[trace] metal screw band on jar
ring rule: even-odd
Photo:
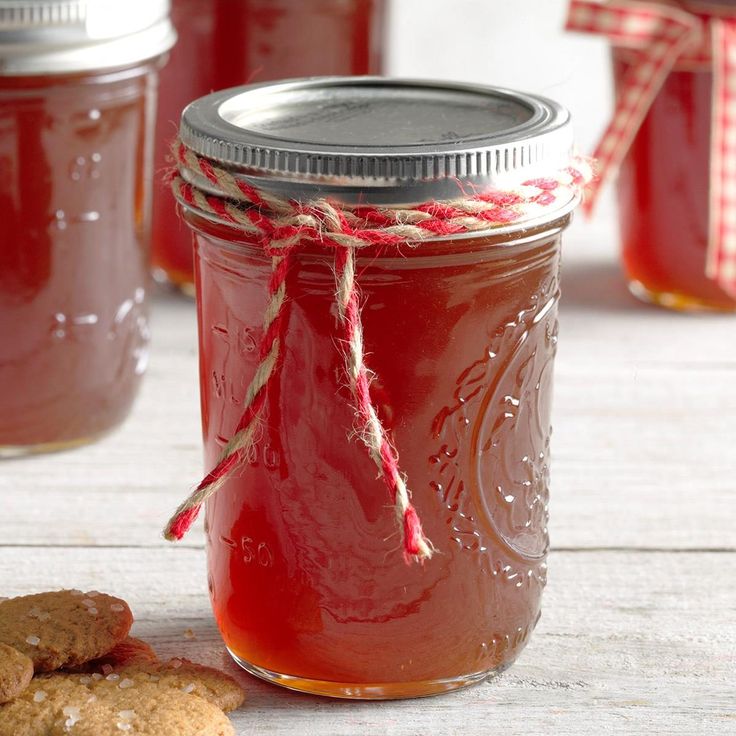
[[[183,113],[180,134],[183,143],[196,154],[215,160],[246,181],[257,179],[259,187],[303,198],[331,196],[340,201],[393,205],[463,196],[463,185],[467,191],[507,186],[560,169],[569,163],[573,142],[569,114],[555,102],[542,97],[470,84],[372,77],[347,78],[335,77],[281,82],[220,91],[194,101]],[[207,189],[206,179],[197,182]]]

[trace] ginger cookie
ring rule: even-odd
[[[36,672],[47,672],[66,666],[75,666],[104,655],[127,637],[133,618],[127,603],[117,598],[97,592],[83,593],[79,591],[63,590],[18,597],[0,601],[0,642],[13,647],[31,659]]]
[[[115,673],[123,682],[128,680],[138,683],[153,682],[201,697],[226,712],[236,709],[243,703],[245,695],[240,685],[231,677],[222,671],[178,658],[164,663],[133,664],[129,666],[115,669]]]
[[[0,643],[0,704],[7,702],[18,696],[29,684],[33,676],[33,662],[21,652],[10,646]]]
[[[35,677],[30,686],[15,700],[0,707],[0,736],[119,736],[127,732],[141,736],[234,736],[232,725],[221,710],[204,699],[159,682],[138,682],[112,674],[105,677],[97,673],[90,675],[54,673]]]
[[[139,639],[132,637],[127,637],[102,657],[89,661],[75,667],[64,667],[65,672],[89,673],[98,672],[106,675],[118,668],[134,664],[154,663],[158,661],[157,655],[149,644]]]

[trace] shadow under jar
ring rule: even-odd
[[[243,668],[273,683],[318,694],[352,698],[397,698],[434,694],[477,682],[510,666],[525,645],[539,617],[546,576],[550,417],[553,360],[556,348],[560,239],[575,201],[567,201],[532,223],[398,247],[367,247],[356,258],[366,354],[372,372],[371,397],[398,453],[425,531],[437,550],[425,564],[406,564],[386,489],[363,445],[354,436],[355,420],[335,318],[334,251],[314,244],[299,250],[286,281],[287,304],[283,359],[276,382],[270,386],[260,437],[245,462],[208,502],[206,519],[210,593],[217,622],[230,653]],[[331,79],[221,92],[193,103],[183,114],[182,138],[192,149],[216,138],[241,161],[245,150],[258,144],[261,121],[267,119],[273,146],[340,151],[351,141],[351,155],[367,157],[378,150],[399,160],[406,149],[439,159],[469,148],[500,154],[508,169],[466,176],[464,186],[489,188],[509,177],[520,183],[541,169],[554,171],[569,160],[569,115],[549,100],[487,88],[424,82]],[[183,218],[194,231],[203,430],[207,468],[214,467],[241,417],[246,388],[255,374],[272,262],[258,241],[194,207],[183,206]],[[457,195],[458,179],[451,174],[427,180],[374,179],[371,185],[313,183],[308,176],[270,182],[265,172],[242,179],[307,199],[320,193],[392,204]],[[548,158],[529,162],[528,153],[536,146]],[[411,122],[403,131],[391,124],[397,115]],[[325,112],[325,100],[342,111],[332,119]]]
[[[0,12],[0,233],[0,455],[59,449],[89,442],[119,424],[129,412],[146,365],[148,332],[146,309],[153,129],[158,68],[174,39],[165,0],[126,10],[141,12],[124,22],[108,2],[89,0],[74,5],[59,1],[53,13],[30,12],[37,3],[10,2]]]

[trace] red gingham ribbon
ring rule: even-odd
[[[666,78],[676,65],[710,65],[713,75],[708,243],[706,274],[729,293],[736,296],[736,17],[730,17],[712,6],[697,3],[698,15],[680,6],[634,0],[571,0],[566,27],[570,30],[605,35],[616,47],[628,50],[635,60],[623,77],[613,116],[593,155],[598,163],[598,178],[589,186],[589,195],[582,207],[589,212],[594,207],[602,182],[616,174],[649,109]]]

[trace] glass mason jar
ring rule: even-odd
[[[440,238],[404,248],[368,247],[357,258],[365,347],[374,376],[370,392],[413,489],[412,500],[437,551],[425,564],[405,564],[385,489],[365,448],[352,437],[355,415],[344,378],[344,357],[336,335],[334,255],[329,246],[300,249],[287,279],[287,322],[280,375],[269,389],[261,436],[244,463],[207,503],[206,520],[210,592],[216,619],[230,653],[247,671],[278,684],[318,694],[355,698],[394,698],[433,694],[473,683],[509,667],[525,645],[539,617],[546,572],[551,387],[556,342],[560,242],[574,199],[531,222],[462,237]],[[523,182],[534,169],[555,170],[568,160],[571,142],[568,113],[546,99],[480,87],[444,83],[332,78],[229,90],[200,99],[184,111],[180,136],[188,147],[221,162],[235,176],[282,194],[307,199],[328,193],[332,198],[397,206],[498,184],[506,176]],[[255,374],[272,261],[258,241],[191,205],[181,208],[194,235],[200,347],[201,400],[206,466],[213,468],[240,420],[246,388]],[[272,143],[270,165],[246,169],[265,129]],[[375,153],[405,174],[361,176]],[[476,163],[462,173],[452,164],[458,151],[468,152]],[[421,170],[438,173],[416,180],[409,172]]]
[[[114,7],[100,0],[72,2],[13,2],[0,7],[0,218],[3,235],[0,251],[0,455],[58,449],[90,441],[122,422],[130,409],[146,364],[148,334],[145,299],[147,283],[152,140],[158,67],[174,39],[166,0]]]
[[[736,293],[727,291],[706,273],[709,239],[711,164],[711,136],[713,97],[713,61],[707,59],[679,61],[667,77],[636,134],[621,167],[617,185],[623,264],[633,294],[642,299],[675,309],[689,310],[708,309],[736,311]],[[735,3],[715,0],[691,2],[680,4],[706,20],[713,12],[736,17]],[[616,47],[613,52],[616,93],[621,94],[623,78],[630,66],[637,63],[637,54]]]
[[[170,164],[169,144],[174,137],[181,113],[187,103],[211,91],[248,83],[312,75],[360,75],[381,73],[382,62],[385,0],[173,0],[172,15],[179,39],[163,72],[157,126],[156,171],[164,171]],[[193,295],[194,270],[191,236],[179,219],[167,185],[160,177],[154,192],[152,257],[155,277]]]

